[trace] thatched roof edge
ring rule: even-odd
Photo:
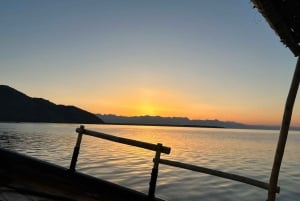
[[[254,5],[258,10],[264,17],[271,27],[277,34],[280,38],[282,43],[286,45],[294,54],[295,56],[299,56],[300,54],[300,44],[296,37],[295,38],[295,33],[293,33],[293,27],[289,26],[292,24],[285,18],[286,13],[284,13],[285,11],[280,7],[281,5],[277,3],[273,0],[251,0]]]

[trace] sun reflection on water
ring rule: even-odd
[[[86,129],[94,130],[118,136],[147,142],[155,144],[160,143],[171,148],[171,155],[161,154],[163,158],[242,175],[263,181],[268,181],[276,145],[278,131],[198,128],[144,126],[86,125]],[[80,152],[77,164],[77,170],[105,180],[129,187],[147,194],[152,166],[152,160],[156,152],[95,138],[90,136],[83,136]],[[265,200],[266,192],[257,188],[231,181],[207,175],[160,164],[157,186],[157,196],[169,200],[210,200],[233,201],[242,200],[246,201],[259,200]],[[79,125],[69,124],[1,124],[0,131],[0,139],[1,147],[12,149],[67,167],[69,166],[77,135],[74,130]],[[287,147],[283,163],[280,184],[284,187],[277,200],[284,201],[286,197],[292,197],[295,201],[299,195],[298,191],[300,184],[298,178],[300,174],[299,168],[300,154],[299,144],[300,136],[296,133],[291,132],[287,143]]]

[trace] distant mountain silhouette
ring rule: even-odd
[[[175,126],[198,127],[204,127],[223,128],[246,129],[254,129],[275,130],[279,130],[281,126],[259,125],[251,125],[230,121],[221,121],[216,119],[212,120],[192,120],[186,117],[172,117],[150,116],[147,115],[143,116],[120,116],[112,114],[97,114],[98,117],[102,119],[105,123],[110,124],[118,124],[141,125],[154,125]],[[291,130],[300,130],[300,127],[291,127]]]
[[[118,124],[123,124],[144,125],[156,125],[177,126],[198,127],[207,127],[228,128],[246,128],[246,125],[244,124],[233,122],[227,122],[216,120],[190,120],[189,118],[185,117],[172,117],[150,116],[147,115],[143,116],[134,116],[130,117],[124,116],[119,116],[111,114],[97,114],[98,117],[102,119],[105,123]]]
[[[57,105],[47,100],[40,98],[33,98],[26,95],[8,86],[4,85],[0,85],[0,122],[40,122],[63,123],[103,123],[103,121],[95,115],[74,106]]]

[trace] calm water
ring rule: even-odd
[[[101,125],[87,125],[86,128],[120,136],[153,143],[161,143],[172,148],[170,156],[162,154],[162,158],[174,160],[250,177],[267,182],[270,174],[279,131],[253,130],[221,129],[193,128],[163,127],[123,126]],[[154,152],[138,148],[122,145],[84,135],[76,170],[126,186],[142,192],[147,193]],[[211,201],[266,201],[267,191],[245,184],[212,176],[167,166],[160,164],[159,174],[156,192],[156,196],[171,201],[194,201],[198,200]],[[22,123],[12,124],[0,123],[0,146],[39,158],[68,168],[77,136],[74,129],[80,125],[74,124],[44,124]],[[300,200],[300,131],[290,132],[280,176],[279,184],[282,192],[278,195],[278,201],[295,201]]]

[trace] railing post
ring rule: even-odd
[[[273,164],[273,166],[270,178],[270,186],[268,194],[268,198],[267,201],[275,201],[276,199],[276,189],[281,165],[284,153],[290,125],[293,109],[294,104],[299,86],[300,80],[300,57],[298,57],[298,58],[295,70],[292,81],[286,101],[280,132]]]
[[[80,145],[81,143],[82,137],[84,130],[84,126],[81,125],[80,127],[80,131],[78,133],[77,141],[75,146],[74,149],[72,158],[69,170],[73,172],[75,171],[75,169],[79,153],[80,149]]]
[[[148,196],[152,198],[154,198],[155,194],[155,191],[157,179],[158,173],[158,169],[160,158],[162,148],[162,144],[160,143],[158,143],[157,146],[157,148],[154,160],[153,159],[154,164],[152,170],[149,189]]]

